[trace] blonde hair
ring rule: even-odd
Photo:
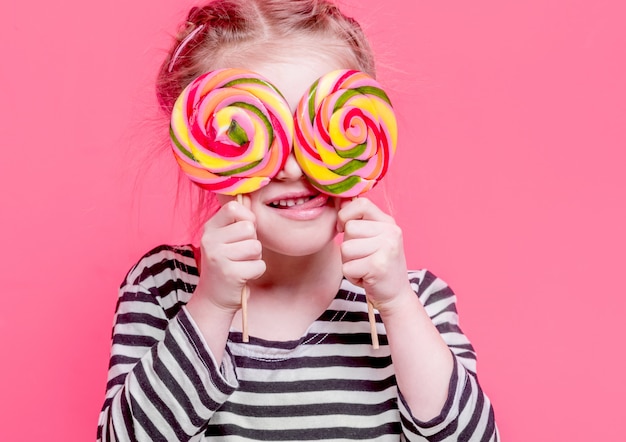
[[[235,67],[254,57],[266,59],[272,56],[273,51],[257,49],[306,40],[310,41],[322,40],[329,52],[336,51],[349,58],[346,62],[354,68],[375,76],[374,58],[369,44],[359,24],[353,19],[343,14],[336,5],[326,0],[214,0],[204,6],[192,8],[160,70],[157,80],[156,91],[161,108],[169,116],[175,101],[187,84],[204,72],[221,67]]]

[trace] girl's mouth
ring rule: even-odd
[[[290,197],[288,196],[280,197],[267,203],[269,207],[277,209],[296,210],[305,210],[324,206],[328,201],[328,196],[321,194],[315,194],[317,195],[298,196]]]
[[[314,198],[314,196],[310,196],[308,197],[303,197],[287,199],[282,199],[275,201],[270,202],[268,205],[274,208],[286,209],[291,208],[295,206],[300,206],[306,203]]]

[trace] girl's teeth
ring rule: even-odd
[[[296,198],[298,199],[280,200],[276,203],[271,204],[279,207],[292,207],[298,205],[303,204],[308,201],[308,198]]]

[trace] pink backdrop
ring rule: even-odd
[[[626,244],[626,64],[625,8],[620,0],[552,0],[447,2],[350,0],[346,9],[364,22],[380,56],[380,80],[387,86],[401,119],[399,151],[386,185],[397,220],[405,231],[411,267],[428,267],[451,284],[458,294],[462,325],[478,349],[481,382],[494,401],[500,429],[506,441],[621,441],[626,385],[623,381],[626,296],[623,282]],[[160,134],[155,134],[152,81],[170,34],[188,6],[185,1],[161,0],[91,2],[71,0],[64,2],[3,2],[0,13],[0,83],[2,151],[0,162],[0,245],[0,284],[3,296],[0,323],[1,360],[0,441],[54,440],[71,441],[93,440],[105,384],[110,328],[119,282],[138,256],[158,243],[185,241],[181,216],[172,216],[176,178],[171,163],[160,157],[140,173],[136,166]]]

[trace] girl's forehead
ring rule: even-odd
[[[344,60],[320,51],[311,52],[294,52],[290,57],[277,60],[249,64],[241,67],[260,74],[276,87],[285,98],[293,112],[299,101],[313,83],[319,78],[330,71],[352,67]]]

